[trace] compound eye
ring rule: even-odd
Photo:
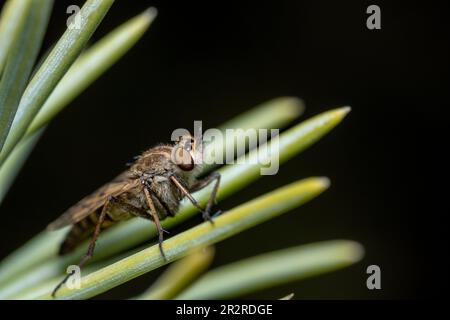
[[[187,150],[181,147],[177,147],[174,153],[174,162],[178,167],[184,171],[189,171],[193,170],[194,166],[194,162],[191,155],[190,154]]]

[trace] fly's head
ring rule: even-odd
[[[175,142],[172,153],[171,158],[172,161],[184,174],[195,173],[199,171],[202,158],[202,142],[194,137],[190,135],[183,135]]]

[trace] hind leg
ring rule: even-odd
[[[80,269],[92,258],[95,248],[97,239],[98,239],[102,226],[105,221],[106,215],[114,206],[119,206],[127,210],[132,214],[137,215],[144,215],[144,210],[123,202],[116,198],[111,196],[106,201],[102,209],[97,221],[87,252],[78,264],[78,266]],[[74,273],[75,271],[71,273],[67,274],[65,278],[56,286],[52,293],[52,297],[56,297],[55,296],[57,292],[68,280]]]
[[[100,233],[101,227],[102,224],[105,218],[107,210],[109,209],[111,198],[108,198],[103,207],[95,228],[88,250],[84,257],[81,260],[78,265],[79,268],[83,268],[82,267],[92,256],[95,248],[96,242],[97,239]],[[67,281],[75,272],[74,270],[73,272],[68,274],[55,288],[52,293],[52,297],[55,297],[57,292]]]

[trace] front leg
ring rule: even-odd
[[[191,201],[193,205],[201,211],[204,219],[209,221],[213,224],[210,213],[212,207],[216,201],[216,196],[218,189],[220,181],[220,174],[217,172],[213,172],[213,173],[199,181],[188,191],[178,180],[175,176],[171,176],[170,178],[186,197]],[[216,179],[216,183],[211,194],[207,205],[205,210],[202,209],[191,193],[202,189],[208,185]]]
[[[195,192],[200,190],[206,187],[211,183],[214,181],[216,181],[215,183],[206,207],[205,211],[209,217],[208,221],[210,218],[210,213],[213,206],[213,205],[217,203],[217,198],[216,200],[218,190],[220,183],[221,176],[219,172],[212,172],[212,173],[200,180],[199,180],[191,187],[190,192]],[[214,215],[220,214],[220,210]]]
[[[196,208],[201,212],[202,212],[204,218],[208,216],[207,214],[192,195],[191,194],[182,184],[173,174],[170,178],[176,187],[181,191],[183,195],[187,197]],[[212,221],[209,219],[208,219],[208,220]]]

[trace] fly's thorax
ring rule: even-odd
[[[136,162],[131,166],[130,170],[134,172],[151,175],[160,175],[164,174],[164,172],[172,170],[173,165],[171,161],[172,146],[162,145],[153,148],[145,152],[137,158]]]
[[[165,176],[175,175],[181,179],[188,188],[191,185],[195,182],[195,178],[201,173],[202,151],[201,144],[196,142],[194,138],[190,136],[183,136],[172,145],[159,145],[143,153],[136,161],[130,170],[138,176],[144,177]]]

